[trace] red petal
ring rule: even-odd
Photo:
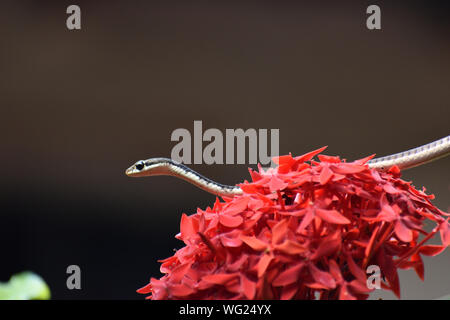
[[[321,219],[330,223],[339,224],[349,224],[350,222],[348,219],[341,215],[338,211],[334,210],[316,209],[315,212]]]
[[[310,209],[308,209],[308,211],[304,217],[303,218],[301,223],[297,229],[296,231],[297,233],[301,233],[303,230],[304,229],[310,224],[314,217],[314,212]]]
[[[185,263],[180,265],[179,265],[171,270],[172,274],[171,275],[171,280],[174,282],[181,282],[181,281],[186,274],[190,267],[191,267],[191,263]]]
[[[272,159],[273,162],[280,165],[285,164],[290,164],[294,162],[294,159],[293,159],[291,154],[287,155],[274,157]]]
[[[331,165],[331,168],[333,172],[340,174],[352,174],[359,173],[368,169],[366,168],[368,167],[361,165],[349,163],[341,163],[339,164],[335,164]]]
[[[388,172],[389,173],[393,175],[395,177],[399,176],[401,172],[401,171],[397,165],[395,165],[389,169]]]
[[[395,211],[390,205],[386,204],[387,205],[383,205],[381,210],[377,217],[377,218],[379,221],[383,221],[390,222],[395,220],[398,218],[398,214]]]
[[[266,270],[273,258],[273,256],[269,254],[263,254],[263,255],[259,261],[257,266],[257,270],[258,278],[261,278],[263,274],[264,274]]]
[[[351,272],[358,281],[366,282],[367,276],[363,269],[355,263],[352,256],[348,254],[347,259],[347,263],[349,268]]]
[[[395,188],[392,184],[388,183],[386,184],[384,184],[383,187],[384,191],[391,194],[399,194],[400,192],[399,190]]]
[[[243,220],[243,218],[239,215],[235,216],[231,216],[222,214],[219,217],[219,222],[224,226],[232,228],[237,227],[242,224]]]
[[[256,283],[248,279],[246,276],[242,275],[241,276],[241,284],[242,290],[247,299],[252,300],[253,300],[256,292]]]
[[[192,218],[187,216],[186,214],[182,214],[180,225],[181,239],[191,239],[196,236],[198,230],[195,230],[192,220]]]
[[[254,194],[259,192],[260,187],[252,184],[246,184],[242,183],[244,184],[239,184],[239,186],[245,194]]]
[[[433,256],[437,255],[441,253],[445,250],[446,246],[436,245],[423,245],[419,250],[418,252],[425,255],[429,256]]]
[[[285,286],[296,282],[299,280],[299,276],[300,272],[304,265],[303,263],[300,263],[283,271],[276,277],[272,283],[273,286]]]
[[[293,255],[304,253],[307,249],[303,246],[296,242],[294,242],[290,240],[287,240],[282,243],[282,244],[275,246],[275,250],[276,249],[286,254]]]
[[[145,286],[135,291],[142,294],[146,294],[151,293],[152,289],[152,284],[150,283]]]
[[[273,176],[270,181],[269,186],[271,192],[281,191],[281,190],[285,189],[288,185],[288,183],[287,183],[275,176]]]
[[[287,219],[283,219],[272,228],[272,243],[277,244],[286,237],[286,232],[288,228],[288,221]]]
[[[320,153],[326,149],[327,147],[328,146],[324,146],[324,147],[317,149],[313,151],[300,156],[294,158],[294,160],[298,163],[303,163],[303,162],[311,160],[314,156]]]
[[[377,260],[380,267],[381,271],[385,276],[389,283],[391,289],[396,296],[400,299],[400,288],[399,279],[396,267],[394,262],[391,256],[385,253],[384,247],[380,247],[377,254],[378,258]]]
[[[368,258],[369,254],[372,252],[373,246],[375,242],[376,237],[378,233],[380,227],[378,224],[372,231],[371,237],[365,249],[364,255],[365,253],[365,258]]]
[[[241,213],[246,210],[250,199],[249,197],[241,197],[236,199],[228,205],[225,209],[223,213],[225,214],[234,216],[235,215]]]
[[[320,174],[319,179],[320,184],[323,185],[329,182],[331,178],[332,178],[334,174],[330,169],[328,166],[324,166]]]
[[[255,182],[261,179],[262,178],[261,174],[255,171],[250,168],[248,169],[251,176],[253,182]]]
[[[236,273],[228,274],[224,273],[222,274],[216,274],[206,275],[202,277],[202,280],[208,283],[222,285],[226,283],[232,279],[237,277],[239,275]]]
[[[318,156],[318,157],[321,162],[336,163],[340,163],[341,161],[339,157],[335,156],[319,155]]]
[[[259,251],[265,250],[268,246],[268,244],[254,237],[244,236],[240,236],[241,240],[254,250]]]
[[[240,232],[235,232],[236,230],[234,231],[233,231],[224,235],[220,236],[221,243],[226,247],[238,247],[242,245],[242,241],[239,237]]]
[[[292,284],[283,288],[282,291],[280,298],[280,300],[289,300],[293,298],[299,289],[298,285],[294,284]]]
[[[173,296],[180,297],[186,297],[196,292],[195,291],[195,290],[183,284],[178,284],[180,285],[174,285],[170,287],[170,292]]]
[[[340,268],[334,259],[329,261],[330,273],[336,281],[338,283],[342,281],[343,279]]]
[[[264,207],[264,202],[262,200],[258,199],[251,199],[248,204],[249,209],[254,210],[252,211],[257,211],[262,208]]]
[[[290,185],[289,186],[290,189],[299,187],[300,186],[301,186],[307,182],[311,182],[312,178],[311,175],[307,174],[309,175],[303,175],[297,178],[296,178],[294,183]]]
[[[356,296],[355,298],[349,291],[347,287],[347,285],[342,285],[340,291],[339,296],[339,300],[356,300]]]
[[[349,283],[349,287],[356,293],[361,294],[369,293],[370,292],[374,290],[367,287],[367,285],[366,281],[362,281],[354,280]]]
[[[448,218],[446,221],[441,224],[439,228],[440,230],[441,237],[442,243],[445,246],[450,246],[450,229],[448,221]]]
[[[364,165],[365,164],[370,160],[375,157],[375,154],[373,154],[364,158],[353,161],[353,163],[360,165]]]
[[[310,271],[312,276],[316,282],[326,287],[326,288],[333,289],[336,287],[336,283],[334,279],[330,274],[330,273],[323,271],[320,270],[312,264],[309,265],[309,269]]]
[[[241,288],[242,288],[241,283],[239,279],[240,278],[236,278],[226,283],[225,286],[226,290],[232,293],[237,293],[241,294],[242,293]]]
[[[402,221],[400,218],[395,224],[395,232],[399,239],[404,242],[411,242],[412,240],[413,234],[412,230],[407,227]]]
[[[421,280],[424,281],[424,266],[423,261],[419,254],[417,253],[412,256],[411,260],[417,263],[414,265],[414,269]]]
[[[338,251],[341,247],[342,239],[334,234],[332,234],[332,235],[322,241],[317,249],[311,257],[311,259],[318,259],[322,257],[323,256],[329,256],[334,253]]]
[[[248,255],[246,254],[242,254],[237,260],[231,263],[228,263],[227,266],[228,271],[233,272],[235,272],[242,268],[244,264],[248,261]]]
[[[278,173],[284,174],[289,172],[294,164],[295,164],[295,161],[290,154],[286,156],[281,156],[277,158],[279,159],[273,159],[274,162],[279,164],[278,171]]]

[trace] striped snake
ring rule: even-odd
[[[150,158],[152,159],[138,161],[126,170],[126,175],[133,177],[138,177],[162,175],[174,176],[182,179],[210,193],[220,196],[231,196],[243,194],[241,188],[237,186],[224,185],[207,178],[184,165],[167,158]],[[367,162],[369,168],[385,171],[396,164],[402,170],[418,166],[435,160],[450,154],[450,135],[425,145],[403,152],[383,157],[373,159]]]

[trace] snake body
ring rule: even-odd
[[[221,196],[232,196],[242,194],[242,190],[237,186],[224,185],[207,178],[186,166],[171,159],[165,158],[152,158],[147,160],[140,160],[126,170],[126,175],[133,177],[138,177],[162,175],[167,175],[176,177],[184,180],[210,193]]]
[[[133,177],[137,177],[163,175],[173,176],[184,180],[210,193],[220,196],[225,196],[230,197],[242,194],[241,188],[237,186],[224,185],[207,178],[186,166],[170,159],[166,158],[150,158],[152,159],[138,161],[126,170],[126,175]],[[450,154],[450,135],[443,138],[422,146],[403,152],[383,157],[373,159],[367,162],[369,168],[385,171],[391,167],[396,165],[403,170],[421,165],[435,160],[441,158]]]

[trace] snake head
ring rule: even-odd
[[[162,175],[167,174],[168,170],[168,166],[171,161],[170,159],[162,158],[153,158],[146,160],[140,160],[128,168],[125,172],[126,175],[132,177],[140,177],[147,176]]]
[[[145,167],[145,162],[142,160],[140,160],[138,161],[127,169],[126,168],[125,174],[129,176],[134,177],[140,176],[140,175]]]

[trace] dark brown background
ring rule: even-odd
[[[0,11],[0,97],[1,115],[0,138],[1,249],[0,280],[7,280],[11,274],[27,269],[37,272],[48,282],[56,299],[143,299],[134,290],[146,284],[150,276],[160,277],[158,259],[165,258],[183,244],[173,238],[178,231],[180,215],[212,204],[215,198],[188,184],[169,177],[130,179],[124,175],[124,169],[140,158],[169,156],[174,143],[170,141],[170,133],[177,128],[193,129],[193,120],[202,120],[204,128],[280,128],[280,153],[301,154],[324,145],[329,145],[328,153],[351,159],[371,154],[386,155],[420,145],[449,134],[450,72],[450,7],[446,1],[404,1],[391,4],[386,1],[322,2],[270,2],[240,3],[121,1],[76,1],[82,10],[82,31],[68,31],[65,26],[67,1],[2,1]],[[435,298],[450,293],[450,255],[448,251],[440,256],[426,260],[426,280],[423,284],[411,270],[400,273],[403,298]],[[436,195],[435,204],[444,210],[450,207],[449,158],[405,172],[404,178]],[[223,183],[234,184],[249,178],[246,165],[198,165],[193,168]],[[365,28],[366,9],[369,4],[379,4],[382,10],[382,31],[370,31]],[[78,264],[82,271],[82,291],[66,290],[66,266]],[[394,298],[391,294],[377,292],[373,297]]]

